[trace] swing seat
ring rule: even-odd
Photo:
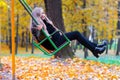
[[[47,46],[50,46],[54,48],[54,50],[51,50],[46,48],[41,44],[44,43],[46,40],[51,39],[51,36],[58,32],[61,32],[62,34],[63,36],[64,34],[64,38],[65,37],[64,33],[63,33],[59,30],[57,31],[56,31],[51,34],[50,35],[50,36],[45,38],[39,42],[38,41],[34,36],[34,41],[33,42],[34,46],[35,46],[42,51],[45,55],[52,56],[55,54],[59,51],[70,43],[69,39],[67,40],[66,38],[66,41],[58,47],[57,47],[53,41],[52,43],[50,42],[51,43]]]
[[[41,45],[39,46],[46,51],[48,53],[52,53],[53,51],[54,50],[50,50]],[[40,44],[39,43],[35,38],[34,43],[34,45]]]

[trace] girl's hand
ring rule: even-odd
[[[37,25],[37,29],[40,30],[43,28],[43,25]]]

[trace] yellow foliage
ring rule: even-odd
[[[103,0],[102,1],[100,0],[86,0],[86,1],[85,5],[86,4],[85,8],[82,8],[83,4],[83,1],[81,0],[62,0],[63,2],[63,13],[64,21],[66,28],[67,31],[76,30],[83,31],[84,28],[82,27],[86,26],[88,27],[92,25],[93,26],[94,26],[97,31],[97,33],[100,33],[101,31],[105,32],[103,34],[103,38],[107,38],[109,39],[113,38],[113,36],[111,37],[110,35],[112,34],[111,31],[108,31],[107,35],[106,33],[106,29],[110,28],[108,29],[111,30],[115,30],[117,26],[117,17],[118,19],[117,15],[118,11],[117,13],[117,0],[116,1],[112,0],[107,1]],[[98,38],[100,38],[99,35]],[[83,22],[84,19],[84,24]],[[111,26],[113,27],[108,27]],[[109,36],[107,36],[108,34]],[[75,27],[72,27],[73,26]]]

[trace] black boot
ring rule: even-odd
[[[95,47],[95,51],[94,49],[93,54],[97,59],[99,56],[98,54],[101,54],[105,51],[106,47],[104,46],[102,47]]]
[[[97,47],[102,47],[107,45],[107,41],[105,40],[101,42],[103,43],[102,44],[98,44]]]

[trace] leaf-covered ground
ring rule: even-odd
[[[16,57],[16,79],[19,80],[120,80],[120,66],[112,65],[105,64],[89,60],[85,60],[80,58],[68,59],[64,60],[60,59],[49,58],[49,59],[33,57]],[[12,74],[12,61],[11,57],[1,57],[2,68],[1,66],[0,71],[0,80],[11,80],[12,78],[11,74]]]

